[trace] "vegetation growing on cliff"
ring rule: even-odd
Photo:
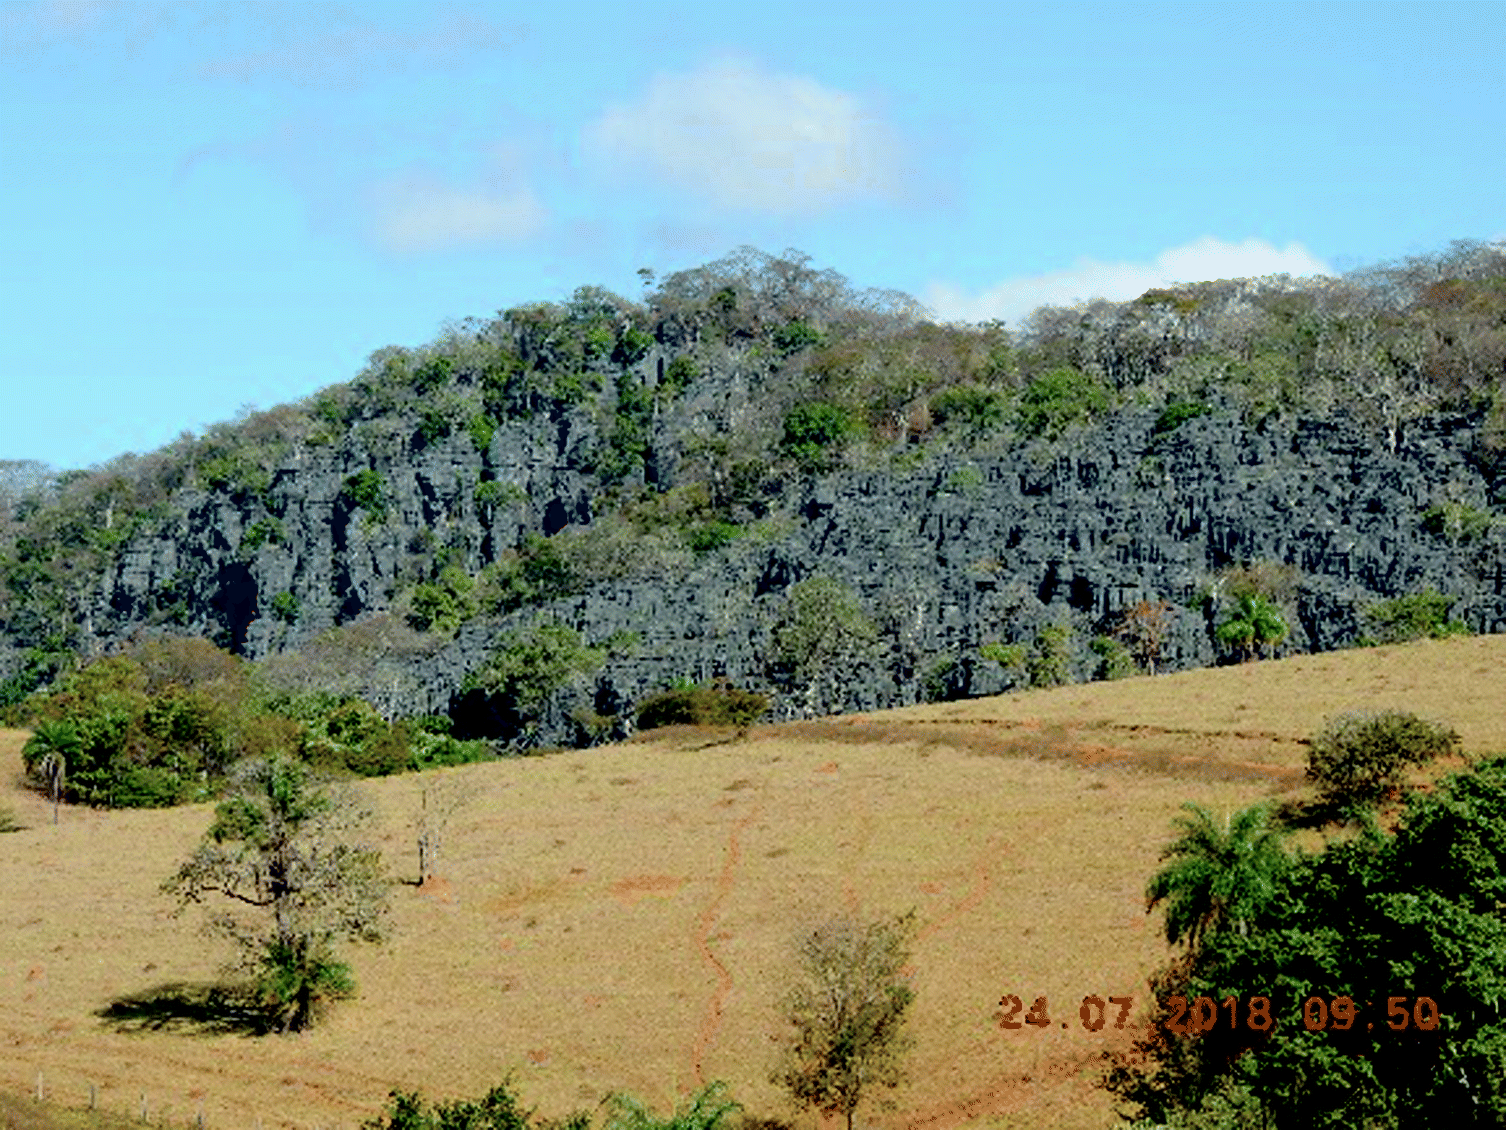
[[[882,473],[920,455],[992,449],[1049,458],[1083,429],[1124,408],[1155,414],[1142,464],[1147,485],[1163,482],[1180,439],[1207,415],[1261,429],[1278,416],[1349,414],[1360,421],[1376,451],[1398,451],[1414,419],[1446,411],[1485,422],[1470,456],[1496,483],[1506,447],[1506,248],[1462,241],[1436,254],[1328,280],[1221,280],[1150,292],[1135,301],[1038,310],[1022,328],[937,324],[907,295],[858,289],[793,250],[774,257],[746,247],[718,261],[669,275],[637,302],[588,285],[561,301],[536,303],[450,324],[429,344],[376,350],[361,373],[300,403],[248,414],[154,453],[59,476],[40,488],[0,498],[0,618],[9,647],[0,676],[1,707],[77,668],[82,645],[92,641],[101,583],[149,533],[172,537],[192,507],[223,499],[244,515],[244,529],[225,531],[248,574],[288,545],[287,484],[308,451],[332,447],[358,456],[339,471],[337,516],[368,536],[400,543],[402,559],[388,590],[355,597],[338,571],[326,592],[282,581],[247,614],[269,621],[281,642],[388,608],[413,632],[448,638],[476,616],[507,614],[621,578],[665,575],[695,556],[731,553],[758,521],[788,511],[808,476],[860,466]],[[481,465],[465,489],[492,534],[482,546],[414,534],[398,520],[393,470],[429,447]],[[132,613],[148,626],[204,635],[225,648],[244,648],[245,627],[189,561]],[[572,444],[559,458],[584,484],[560,513],[545,513],[496,461],[498,430],[531,422]],[[1488,554],[1506,528],[1499,499],[1443,496],[1405,519],[1450,549]],[[1270,651],[1283,636],[1266,608],[1233,604],[1209,608],[1231,656]],[[1034,667],[1032,679],[1055,679],[1073,665],[1126,674],[1128,665],[1108,640],[1118,627],[1101,623],[1078,635],[1097,652]],[[794,656],[773,653],[765,658],[782,678]],[[1290,629],[1293,611],[1274,600],[1275,615]]]

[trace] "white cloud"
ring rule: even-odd
[[[408,253],[441,250],[464,245],[519,241],[541,229],[546,217],[544,208],[527,187],[507,190],[447,185],[427,176],[412,176],[380,184],[374,192],[375,217],[374,233],[378,241],[390,250]]]
[[[891,195],[898,182],[899,147],[891,130],[851,95],[798,76],[772,74],[748,63],[724,59],[687,74],[658,75],[637,101],[612,106],[582,133],[585,151],[612,164],[644,167],[673,183],[723,206],[780,213],[815,211],[851,198]]]
[[[1151,263],[1103,262],[1084,258],[1068,269],[1036,276],[1009,279],[974,295],[945,282],[933,283],[926,291],[925,302],[942,320],[976,322],[998,319],[1016,326],[1038,306],[1068,305],[1097,298],[1126,302],[1150,289],[1179,283],[1280,274],[1303,276],[1332,274],[1329,268],[1298,243],[1288,243],[1284,249],[1254,238],[1231,244],[1206,236],[1191,243],[1162,252]]]

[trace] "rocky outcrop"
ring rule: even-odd
[[[536,740],[571,743],[586,733],[571,711],[627,716],[634,701],[679,679],[725,679],[775,692],[777,715],[866,710],[911,703],[928,694],[973,695],[1000,692],[1024,678],[979,651],[986,644],[1029,641],[1047,624],[1071,625],[1070,663],[1077,678],[1093,677],[1092,634],[1139,600],[1167,600],[1174,612],[1160,664],[1163,670],[1214,664],[1219,570],[1253,561],[1291,566],[1287,652],[1328,650],[1354,642],[1368,603],[1432,587],[1456,599],[1453,614],[1476,632],[1506,632],[1502,461],[1482,443],[1478,417],[1438,416],[1410,424],[1393,453],[1342,414],[1249,428],[1233,410],[1214,411],[1157,436],[1155,412],[1131,409],[1049,447],[934,454],[905,469],[846,470],[800,482],[772,504],[786,518],[656,576],[607,577],[580,594],[463,627],[455,637],[387,656],[363,690],[388,715],[453,712],[482,726],[459,686],[505,635],[541,619],[573,627],[587,642],[620,641],[595,676],[561,691],[540,718]],[[463,430],[429,443],[402,434],[381,448],[366,440],[291,449],[260,491],[182,492],[169,519],[126,544],[83,617],[89,644],[100,651],[144,628],[206,635],[252,659],[303,647],[332,627],[384,612],[414,566],[444,548],[473,573],[530,533],[547,535],[592,523],[600,486],[591,469],[603,429],[587,410],[577,409],[501,425],[483,453]],[[770,638],[793,584],[818,575],[837,579],[857,595],[875,633],[870,643],[796,686],[773,662]],[[679,424],[661,420],[645,465],[661,490],[677,481]],[[711,411],[694,400],[682,412]]]

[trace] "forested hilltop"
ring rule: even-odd
[[[1230,279],[1149,291],[1132,302],[1040,309],[1023,328],[937,324],[905,294],[859,290],[793,251],[775,257],[750,249],[646,285],[640,302],[588,285],[561,304],[539,303],[453,324],[429,345],[379,349],[355,380],[94,470],[40,477],[13,463],[0,482],[0,701],[25,721],[59,719],[87,661],[163,637],[203,637],[236,656],[264,699],[307,721],[340,705],[360,723],[320,730],[333,747],[406,717],[422,732],[521,744],[583,744],[625,733],[652,695],[651,721],[768,708],[768,718],[864,709],[1448,632],[1506,631],[1506,246],[1462,241],[1437,254],[1331,279]]]

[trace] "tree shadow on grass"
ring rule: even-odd
[[[220,984],[199,985],[184,983],[167,983],[137,994],[121,997],[96,1013],[106,1024],[120,1032],[173,1032],[188,1035],[264,1035],[274,1030],[272,1018],[245,988]]]

